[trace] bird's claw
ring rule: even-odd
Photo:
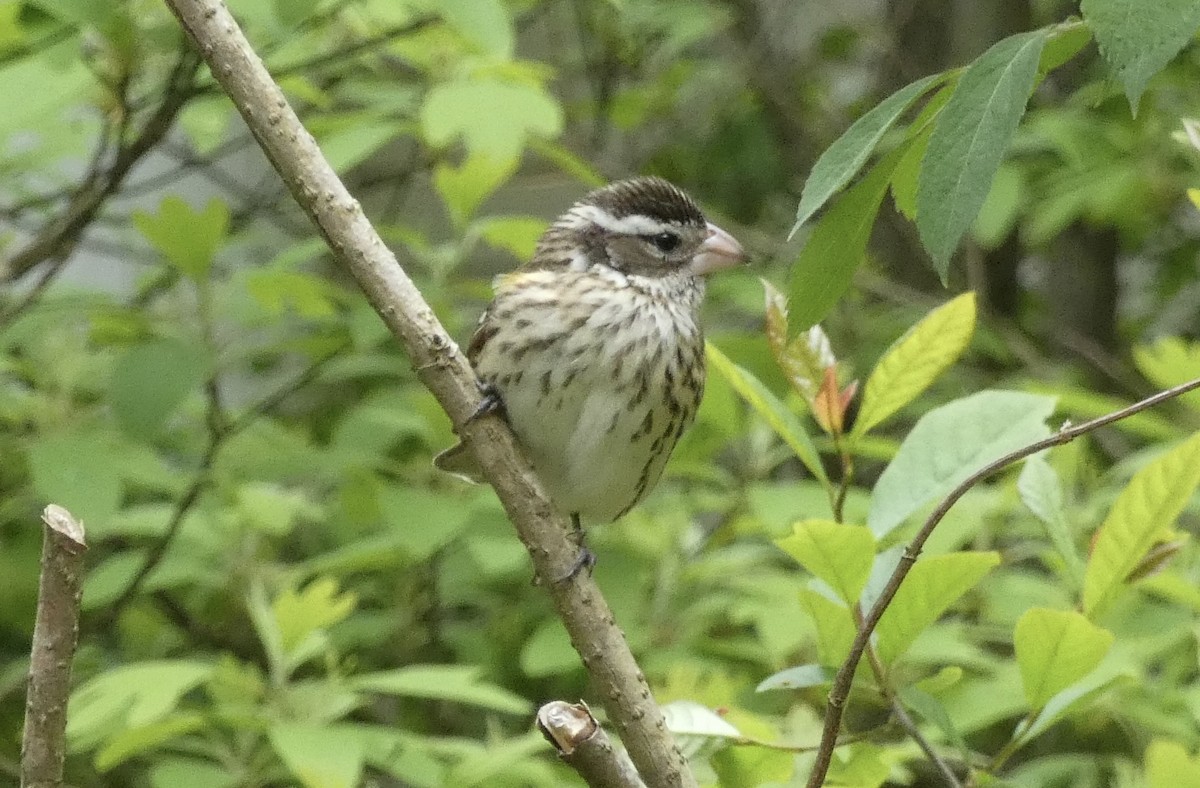
[[[563,584],[569,582],[579,575],[582,571],[586,570],[590,575],[597,561],[597,556],[585,545],[581,545],[575,560],[569,570],[563,575],[555,580],[555,584]]]
[[[481,382],[479,388],[482,398],[476,409],[467,419],[465,424],[470,424],[488,415],[497,414],[506,419],[505,403],[499,391],[494,384]]]

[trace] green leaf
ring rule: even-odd
[[[554,137],[561,133],[563,120],[560,106],[543,88],[525,83],[507,82],[489,78],[442,83],[431,89],[420,112],[421,128],[428,142],[436,146],[444,146],[461,137],[469,152],[483,154],[494,161],[507,162],[519,157],[527,136]]]
[[[1133,360],[1139,371],[1159,387],[1170,388],[1200,377],[1200,341],[1190,341],[1177,337],[1162,337],[1152,344],[1138,346],[1133,349]],[[1200,410],[1200,391],[1193,391],[1180,397],[1180,401],[1196,410]]]
[[[1080,7],[1083,17],[1093,32],[1102,56],[1123,86],[1132,111],[1136,114],[1141,95],[1150,79],[1170,62],[1194,36],[1200,24],[1200,0],[1082,0]]]
[[[834,680],[835,673],[832,669],[814,664],[806,664],[785,669],[776,673],[761,681],[756,688],[756,692],[779,689],[793,690],[829,684]]]
[[[90,527],[89,520],[102,527],[117,510],[121,501],[122,489],[118,466],[112,462],[113,442],[111,435],[99,429],[83,428],[63,433],[47,432],[36,436],[29,449],[28,460],[33,490],[40,499],[63,506]]]
[[[1084,611],[1089,617],[1097,616],[1125,583],[1127,577],[1158,539],[1169,534],[1172,525],[1200,482],[1200,432],[1137,472],[1118,496],[1096,536],[1085,574],[1083,599]]]
[[[111,670],[83,684],[73,692],[69,701],[67,735],[77,747],[87,747],[98,740],[127,729],[149,725],[163,719],[175,709],[183,696],[208,678],[214,669],[212,665],[196,661],[165,660],[137,663]]]
[[[959,552],[922,558],[913,566],[878,625],[876,630],[881,658],[886,665],[903,653],[922,632],[931,625],[961,596],[973,587],[993,568],[1000,563],[1000,554],[995,552]]]
[[[529,713],[531,707],[528,701],[502,688],[480,680],[480,671],[477,667],[452,665],[413,665],[389,671],[362,674],[351,679],[349,683],[354,689],[410,697],[451,701],[513,714]]]
[[[321,578],[311,582],[301,591],[286,589],[273,600],[271,610],[279,631],[280,643],[287,658],[288,668],[294,668],[314,654],[316,647],[307,645],[314,635],[345,619],[354,611],[357,599],[354,593],[339,594],[337,582],[331,578]]]
[[[849,605],[856,603],[869,575],[875,556],[875,540],[869,529],[862,526],[848,525],[826,520],[813,519],[796,523],[793,527],[793,534],[776,541],[777,545],[815,576],[826,583]]]
[[[1033,710],[1040,710],[1050,699],[1094,670],[1108,652],[1113,640],[1112,633],[1093,624],[1078,612],[1033,608],[1024,613],[1016,624],[1014,642],[1017,660],[1020,668],[1027,701]]]
[[[444,19],[460,34],[482,52],[502,61],[511,60],[514,49],[514,33],[512,20],[502,0],[439,0],[438,10]]]
[[[1053,397],[1007,391],[988,390],[949,403],[929,412],[919,420],[902,444],[895,457],[881,475],[873,490],[867,524],[878,539],[889,533],[917,510],[947,494],[978,470],[1012,451],[1048,436],[1050,432],[1045,422],[1056,406]]]
[[[1060,692],[1048,701],[1030,725],[1020,724],[1014,732],[1014,737],[1026,741],[1034,738],[1054,725],[1058,720],[1071,713],[1079,711],[1114,684],[1130,683],[1135,684],[1140,683],[1140,677],[1135,677],[1132,670],[1118,668],[1110,658],[1104,661],[1101,666],[1083,678]]]
[[[860,410],[853,429],[855,435],[864,434],[913,400],[962,354],[969,343],[974,330],[976,313],[974,292],[967,292],[932,311],[889,348],[873,370],[866,384]]]
[[[1081,588],[1084,574],[1084,565],[1075,544],[1071,528],[1066,516],[1061,483],[1055,470],[1046,460],[1042,453],[1026,459],[1017,484],[1018,492],[1023,503],[1044,525],[1049,539],[1062,558],[1076,589]]]
[[[204,715],[189,712],[174,714],[152,723],[123,731],[110,738],[105,745],[95,756],[95,764],[98,771],[105,772],[136,755],[154,749],[167,742],[206,727],[210,722]]]
[[[151,788],[232,788],[239,784],[238,776],[222,765],[204,759],[168,756],[164,754],[156,758],[148,767]]]
[[[910,127],[911,142],[894,171],[890,185],[894,203],[898,211],[910,221],[915,221],[917,213],[916,198],[921,166],[934,127],[933,123],[956,90],[961,69],[953,71],[948,81],[930,99]]]
[[[797,416],[792,412],[752,374],[734,363],[710,342],[706,346],[708,363],[720,373],[743,399],[754,409],[792,450],[809,471],[818,479],[826,484],[828,480],[816,449]]]
[[[177,339],[157,339],[130,347],[117,360],[113,368],[109,399],[118,424],[131,437],[142,439],[153,437],[171,414],[191,392],[199,391],[209,372],[208,356],[200,346]]]
[[[742,733],[725,719],[709,708],[697,702],[688,700],[678,700],[663,705],[662,710],[668,730],[672,733],[686,757],[693,757],[710,749],[714,739],[719,743],[726,740],[742,738]]]
[[[1200,758],[1191,756],[1186,748],[1178,742],[1161,739],[1156,739],[1147,747],[1145,755],[1145,766],[1147,788],[1200,788]]]
[[[214,198],[208,202],[203,210],[197,211],[179,197],[172,195],[163,199],[156,214],[140,211],[133,213],[133,223],[157,251],[182,273],[196,281],[202,281],[207,278],[217,250],[227,235],[230,216],[228,206],[220,200]]]
[[[484,200],[515,173],[519,161],[517,157],[502,158],[483,152],[471,152],[460,165],[438,164],[434,170],[434,184],[457,224],[464,225],[475,213]]]
[[[822,154],[814,165],[805,183],[797,211],[797,219],[792,230],[793,234],[839,190],[855,176],[868,159],[878,142],[912,103],[946,78],[947,74],[937,74],[922,78],[897,91],[859,118],[833,143]]]
[[[890,179],[906,148],[904,144],[879,161],[862,180],[844,192],[817,223],[791,270],[788,290],[789,330],[795,335],[817,323],[835,304],[849,286],[855,272],[863,260],[872,228]]]
[[[950,258],[962,236],[970,227],[988,194],[993,176],[1001,162],[1019,122],[1035,83],[1040,55],[1047,38],[1047,31],[1039,30],[1012,36],[997,43],[970,65],[963,74],[955,91],[937,120],[924,157],[918,186],[916,220],[922,243],[930,253],[944,283],[947,278]]]
[[[547,227],[546,220],[537,217],[517,216],[499,216],[488,218],[479,224],[478,229],[482,237],[488,244],[508,251],[521,261],[526,261],[532,258],[537,242]]]
[[[359,783],[365,759],[365,743],[354,731],[346,726],[322,726],[299,724],[276,724],[267,732],[272,747],[290,771],[305,788],[355,788]]]
[[[817,647],[819,663],[824,666],[835,667],[841,664],[849,650],[856,633],[856,626],[852,612],[846,605],[810,588],[801,590],[800,597],[801,603],[815,624],[817,632]]]

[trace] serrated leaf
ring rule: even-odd
[[[1098,615],[1126,581],[1127,577],[1159,538],[1169,534],[1172,525],[1200,482],[1200,432],[1137,472],[1118,496],[1096,536],[1085,574],[1083,599],[1084,611],[1090,618]]]
[[[365,759],[365,743],[355,732],[346,726],[325,726],[287,723],[271,726],[268,737],[273,748],[290,771],[305,788],[355,788],[359,783]]]
[[[1088,0],[1083,0],[1079,9],[1095,37],[1102,56],[1123,86],[1132,111],[1136,114],[1141,95],[1150,79],[1170,62],[1194,36],[1200,24],[1200,0]]]
[[[853,178],[867,161],[878,142],[912,103],[946,78],[947,74],[938,74],[922,78],[896,91],[858,119],[819,157],[805,183],[797,211],[797,218],[791,233],[796,232],[829,198]]]
[[[792,412],[752,374],[734,363],[712,344],[708,343],[706,347],[708,363],[728,381],[734,389],[772,428],[782,438],[811,473],[823,483],[828,480],[815,447],[797,416]]]
[[[978,470],[1008,453],[1050,435],[1045,422],[1055,408],[1055,398],[1019,392],[988,390],[954,401],[929,412],[917,422],[876,484],[873,493],[866,523],[878,539],[886,535],[919,509],[945,495]]]
[[[922,242],[931,255],[936,269],[944,283],[947,278],[950,259],[962,236],[970,227],[988,194],[993,176],[1000,164],[1022,116],[1036,80],[1039,60],[1047,38],[1046,30],[1038,30],[1013,36],[997,43],[972,63],[963,74],[954,93],[936,121],[922,164],[918,185],[916,222]]]
[[[817,223],[791,269],[788,290],[788,303],[790,314],[790,332],[794,335],[814,325],[829,312],[849,286],[855,272],[865,257],[867,243],[890,179],[905,150],[904,144],[879,161],[863,179],[843,193]]]
[[[519,714],[529,713],[530,703],[522,697],[482,680],[477,667],[457,665],[412,665],[393,670],[359,675],[347,682],[353,689],[400,696],[451,701],[506,713]]]
[[[303,645],[314,633],[326,629],[343,620],[353,612],[357,601],[356,595],[352,593],[339,594],[337,582],[331,578],[318,578],[301,590],[286,589],[273,600],[271,608],[280,636],[280,644],[288,658],[288,668],[294,668],[312,654],[300,654]]]
[[[1083,584],[1084,566],[1075,544],[1071,528],[1066,516],[1062,487],[1057,473],[1041,453],[1026,459],[1017,483],[1018,493],[1023,503],[1045,526],[1048,537],[1061,557],[1077,589]]]
[[[1086,676],[1098,666],[1112,645],[1113,637],[1110,632],[1091,623],[1080,612],[1033,608],[1024,613],[1015,625],[1014,644],[1026,697],[1031,709],[1039,710],[1057,694]]]
[[[932,311],[889,348],[873,370],[866,384],[860,409],[852,434],[864,434],[913,400],[962,354],[969,343],[974,330],[976,313],[974,292],[967,292]]]
[[[792,534],[776,541],[777,545],[815,576],[829,585],[849,606],[856,602],[865,584],[875,557],[875,540],[869,529],[862,526],[849,525],[826,520],[813,519],[799,522],[794,525]]]
[[[1000,555],[995,552],[960,552],[921,558],[909,572],[899,590],[878,624],[876,632],[880,657],[886,665],[903,653],[922,632],[931,625],[961,596],[973,587],[993,568],[1000,563]]]
[[[122,429],[132,437],[144,439],[153,436],[189,393],[199,390],[209,371],[206,353],[195,344],[176,339],[159,339],[132,346],[118,358],[113,368],[109,397],[113,412]]]
[[[171,195],[163,199],[156,214],[140,211],[135,212],[132,217],[134,225],[167,260],[182,273],[196,281],[201,281],[207,278],[217,250],[227,235],[230,217],[228,205],[217,199],[210,200],[202,210],[195,210],[181,198]]]

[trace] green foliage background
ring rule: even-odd
[[[801,785],[819,733],[825,693],[853,633],[852,606],[872,598],[925,513],[973,466],[1021,444],[1200,374],[1200,222],[1187,188],[1200,185],[1196,128],[1183,125],[1200,103],[1200,3],[1132,0],[847,3],[665,0],[546,1],[235,0],[230,5],[313,133],[451,331],[464,340],[489,293],[489,277],[527,259],[544,224],[592,185],[640,171],[662,174],[685,186],[754,253],[755,265],[709,283],[710,382],[701,413],[653,497],[617,524],[593,531],[597,579],[706,784]],[[70,725],[69,783],[81,786],[563,785],[574,779],[529,723],[539,702],[592,696],[587,680],[492,493],[435,473],[429,458],[453,439],[446,418],[287,196],[214,81],[189,53],[169,12],[155,1],[6,0],[0,9],[0,515],[0,780],[16,781],[27,657],[37,585],[41,506],[55,501],[85,520],[90,547]],[[1195,394],[1038,457],[968,493],[939,528],[878,632],[879,672],[862,669],[845,726],[862,739],[837,751],[831,785],[936,784],[936,771],[888,712],[897,697],[943,756],[990,785],[1200,785],[1199,554],[1196,547],[1200,398]],[[841,387],[859,379],[859,421],[838,432],[810,415],[831,353]],[[819,319],[830,347],[805,330]]]

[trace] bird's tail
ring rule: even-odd
[[[483,479],[478,465],[474,457],[464,444],[460,442],[436,455],[433,462],[438,469],[453,474],[473,483],[482,483]]]

